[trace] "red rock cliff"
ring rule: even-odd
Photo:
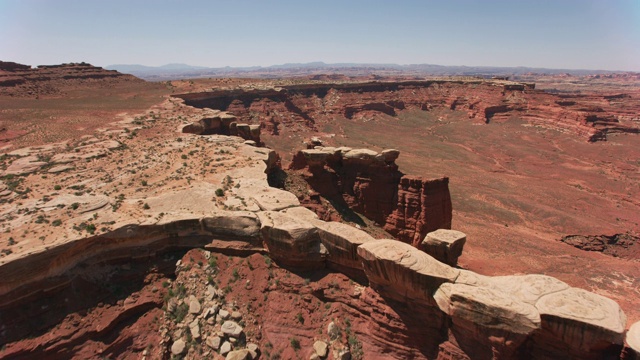
[[[316,130],[319,124],[344,119],[356,119],[376,114],[395,116],[401,111],[443,108],[464,112],[471,120],[486,123],[507,119],[513,116],[521,118],[534,125],[574,134],[590,141],[605,140],[607,133],[616,132],[639,133],[640,129],[630,120],[637,111],[637,105],[622,109],[612,96],[600,95],[571,95],[571,102],[563,101],[566,96],[535,90],[533,84],[517,83],[500,80],[476,80],[389,81],[297,84],[267,89],[250,89],[214,90],[207,92],[174,95],[183,99],[187,105],[229,111],[246,123],[258,123],[270,133],[276,135],[301,131]]]
[[[385,230],[399,239],[415,246],[421,242],[428,232],[443,228],[451,229],[452,207],[447,178],[425,180],[419,177],[407,176],[399,172],[395,160],[400,153],[396,150],[385,150],[380,153],[365,149],[318,147],[314,149],[303,150],[295,154],[290,170],[302,170],[301,174],[314,190],[329,199],[344,201],[350,208],[383,226]]]

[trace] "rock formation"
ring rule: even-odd
[[[631,120],[635,117],[633,109],[621,109],[609,95],[557,95],[535,90],[534,84],[495,80],[470,79],[463,80],[392,81],[316,83],[286,85],[276,88],[217,90],[205,92],[175,95],[191,106],[230,111],[246,122],[259,115],[260,123],[268,132],[276,135],[283,131],[294,132],[302,126],[315,130],[320,122],[333,122],[337,116],[346,119],[369,118],[377,115],[396,116],[400,111],[415,110],[428,110],[440,108],[464,112],[471,120],[482,123],[489,123],[516,116],[534,125],[574,134],[589,141],[605,140],[608,133],[624,132],[639,133],[640,129]]]
[[[304,175],[316,191],[342,202],[370,217],[403,240],[377,239],[345,224],[325,222],[301,205],[296,195],[268,186],[268,173],[278,166],[278,157],[273,150],[247,145],[242,137],[218,135],[202,136],[175,134],[179,119],[152,115],[137,119],[147,127],[143,141],[132,141],[134,128],[104,129],[93,138],[11,152],[1,158],[4,176],[0,187],[0,219],[3,232],[0,271],[0,358],[117,357],[128,346],[135,346],[144,358],[147,345],[160,357],[194,355],[193,344],[232,358],[256,358],[258,347],[242,343],[250,328],[271,335],[260,344],[260,348],[290,343],[287,358],[306,348],[309,355],[337,358],[366,357],[369,348],[381,357],[420,358],[618,358],[623,352],[626,318],[616,302],[545,275],[486,276],[454,267],[464,233],[435,246],[428,233],[451,226],[451,205],[447,179],[425,180],[401,175],[395,162],[400,152],[324,147],[305,150],[296,155],[292,168]],[[301,329],[311,313],[290,313],[292,299],[325,317],[321,334],[302,339],[292,338],[278,328],[284,317],[294,318]],[[226,302],[225,295],[244,291],[256,313],[269,315],[262,318],[239,314],[235,301]],[[352,106],[352,117],[371,111],[406,108],[408,103],[386,102],[380,106]],[[625,357],[636,350],[636,326],[627,333]],[[104,342],[90,352],[80,345],[93,343],[98,336]],[[159,273],[176,271],[177,280],[162,281]],[[284,101],[291,111],[306,112],[302,104]],[[335,312],[348,313],[351,319],[330,319]],[[172,327],[157,327],[165,319],[173,319]],[[158,329],[158,334],[140,334],[140,329]],[[316,89],[301,87],[297,91],[313,95]],[[455,108],[465,108],[464,99],[455,99]],[[141,282],[148,291],[129,291]],[[489,108],[494,120],[503,108]],[[528,91],[506,84],[505,91]],[[250,269],[259,268],[251,279],[245,277]],[[228,106],[243,107],[235,98]],[[167,104],[166,113],[174,113],[173,105]],[[153,137],[162,130],[167,137]],[[444,262],[421,250],[421,246]]]
[[[28,97],[48,95],[61,95],[67,88],[71,88],[106,85],[119,82],[132,82],[143,83],[143,81],[131,75],[123,74],[113,70],[108,70],[85,63],[73,63],[57,65],[41,65],[34,68],[30,66],[9,62],[0,62],[0,95],[5,95],[21,97]]]
[[[439,261],[447,264],[451,266],[456,266],[459,256],[462,255],[463,248],[466,241],[466,236],[464,233],[454,230],[438,229],[438,230],[428,233],[422,242],[420,243],[419,248],[435,258]]]
[[[568,235],[561,238],[560,241],[586,251],[595,251],[616,257],[636,259],[640,256],[640,237],[629,233],[623,233],[621,234],[615,234],[610,236],[606,235],[593,235],[589,236],[581,235]]]
[[[184,133],[188,133],[200,135],[204,135],[219,134],[224,135],[239,136],[246,140],[255,142],[258,145],[263,145],[260,139],[260,125],[251,125],[242,123],[238,123],[235,116],[227,112],[208,109],[203,110],[202,118],[190,124],[184,125],[181,131]]]
[[[346,203],[350,208],[383,226],[385,230],[399,239],[417,246],[424,238],[428,232],[440,229],[447,229],[451,228],[452,210],[447,178],[425,180],[421,178],[404,175],[398,171],[395,161],[399,155],[399,151],[390,149],[378,153],[368,149],[317,147],[313,149],[301,150],[294,157],[290,169],[299,172],[312,188],[325,198]]]

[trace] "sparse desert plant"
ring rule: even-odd
[[[224,196],[224,190],[220,188],[217,188],[215,192],[216,196],[220,197]]]
[[[217,257],[213,256],[211,256],[209,260],[209,265],[212,269],[216,270],[218,266],[217,259]]]
[[[300,342],[297,338],[293,337],[290,340],[291,347],[296,351],[300,350],[301,348]]]

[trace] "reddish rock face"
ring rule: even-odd
[[[85,63],[75,63],[47,66],[43,65],[33,68],[27,65],[0,61],[0,95],[6,95],[24,97],[59,95],[69,90],[85,87],[107,86],[123,82],[144,83],[144,81],[131,75],[120,73],[114,70],[108,70]]]
[[[451,229],[452,207],[447,178],[425,180],[419,177],[402,175],[394,161],[372,160],[349,158],[348,154],[360,150],[348,150],[340,155],[328,155],[323,162],[317,162],[309,155],[309,151],[301,151],[294,156],[290,169],[299,171],[302,176],[317,193],[325,198],[344,202],[351,209],[382,225],[384,230],[401,240],[417,247],[429,231],[440,229]],[[330,147],[318,150],[332,152]],[[317,214],[322,218],[324,213]]]
[[[452,220],[452,207],[447,178],[425,180],[419,177],[403,176],[398,186],[397,199],[397,205],[393,212],[387,217],[384,229],[398,238],[418,248],[427,233],[439,229],[450,229]]]
[[[558,95],[535,90],[533,84],[512,82],[500,80],[431,80],[424,81],[367,82],[357,83],[319,83],[291,85],[263,90],[225,90],[177,95],[188,105],[229,111],[248,123],[257,122],[271,134],[276,135],[284,131],[293,133],[303,130],[316,130],[319,124],[340,117],[347,119],[369,118],[378,114],[396,116],[398,112],[406,110],[427,110],[442,108],[466,112],[469,119],[482,123],[505,120],[516,115],[533,125],[571,133],[590,141],[605,140],[607,133],[618,132],[639,133],[640,129],[627,120],[634,118],[633,109],[621,109],[612,95]]]

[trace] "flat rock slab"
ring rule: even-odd
[[[48,170],[49,173],[58,173],[74,169],[74,166],[68,165],[58,165],[53,167]]]
[[[501,276],[489,277],[487,286],[489,286],[499,290],[531,305],[535,305],[540,298],[545,295],[561,291],[569,288],[569,285],[555,278],[544,275],[533,274],[529,275]]]
[[[568,289],[543,296],[535,305],[541,315],[543,328],[547,329],[573,346],[581,348],[586,344],[595,344],[601,341],[606,341],[612,344],[623,344],[626,322],[626,317],[617,303],[610,299],[578,288],[568,288]]]
[[[38,170],[44,166],[48,163],[39,160],[38,156],[27,156],[13,161],[7,168],[2,175],[24,175],[32,173]]]
[[[308,221],[319,220],[318,215],[314,212],[304,207],[300,206],[295,206],[297,207],[293,207],[285,209],[280,212],[282,212],[290,216],[299,218]]]
[[[504,293],[493,289],[460,284],[445,283],[438,290],[434,296],[439,307],[453,318],[460,318],[489,329],[497,329],[523,335],[531,333],[540,327],[540,315],[534,306],[523,302]]]
[[[252,198],[260,208],[262,211],[277,211],[296,206],[300,206],[300,203],[297,197],[290,192],[270,187],[268,188],[264,188],[252,196]]]
[[[432,257],[408,244],[394,240],[378,240],[365,243],[359,246],[357,252],[362,259],[365,273],[371,281],[394,290],[398,293],[423,299],[430,300],[432,295],[442,283],[454,282],[460,271],[436,260]]]
[[[368,149],[353,149],[351,150],[343,153],[343,157],[346,159],[355,160],[359,160],[372,161],[376,160],[378,153],[372,150]]]

